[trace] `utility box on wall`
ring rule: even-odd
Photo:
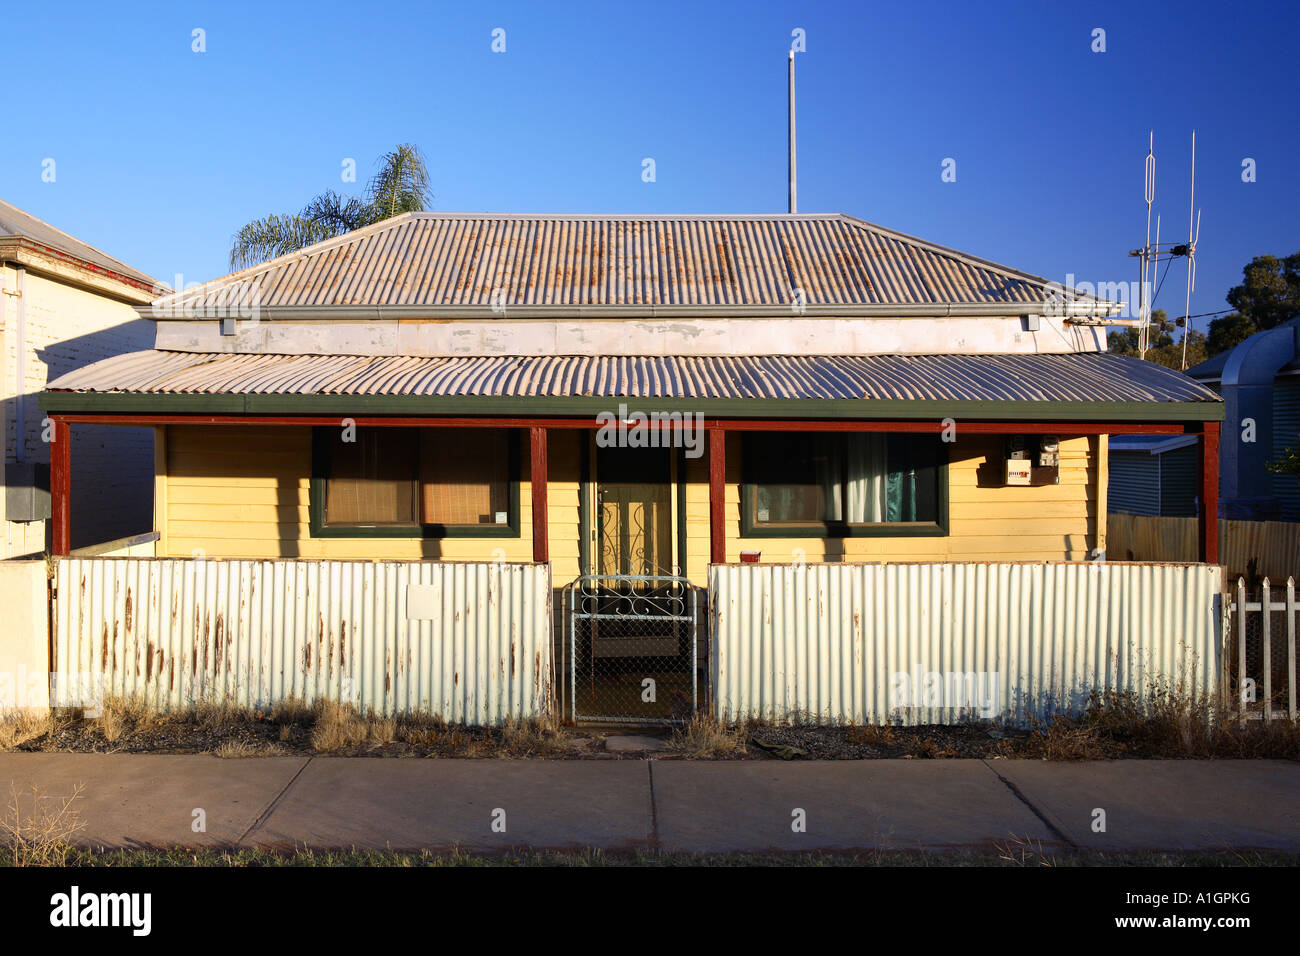
[[[1006,438],[1004,456],[1004,483],[1009,486],[1037,486],[1049,484],[1059,484],[1059,437],[1054,435],[1029,436],[1023,435],[1013,435]]]
[[[48,463],[34,462],[11,462],[5,464],[5,518],[10,521],[36,521],[51,518],[51,501]]]

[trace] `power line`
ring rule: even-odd
[[[1172,262],[1175,257],[1171,256],[1166,261],[1166,268],[1163,275],[1158,283],[1150,304],[1147,308],[1154,308],[1155,302],[1157,298],[1165,280],[1168,276]]]

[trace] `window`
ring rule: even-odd
[[[339,429],[317,428],[314,438],[315,468],[312,478],[312,536],[483,537],[518,536],[518,437],[515,431],[496,429],[420,428],[357,428],[354,441],[345,442]]]
[[[946,452],[936,436],[865,433],[780,433],[746,433],[742,448],[742,535],[765,536],[946,535],[947,507]]]

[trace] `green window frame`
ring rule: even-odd
[[[452,441],[462,429],[446,427],[415,428],[379,427],[356,431],[384,432],[387,439],[410,440],[411,478],[417,522],[395,524],[327,523],[326,518],[327,485],[330,479],[334,454],[340,443],[340,428],[316,426],[313,430],[313,459],[310,486],[310,533],[312,538],[516,538],[520,536],[521,431],[517,429],[500,429],[506,436],[507,521],[503,523],[459,524],[418,523],[422,485],[419,474],[421,443],[436,438]]]
[[[894,499],[890,477],[903,475],[913,482],[928,473],[933,476],[932,518],[921,520],[887,520],[872,522],[837,520],[782,522],[759,521],[758,509],[761,487],[789,486],[791,453],[803,443],[818,442],[833,450],[841,446],[835,466],[827,465],[828,473],[818,476],[808,474],[807,486],[818,484],[836,488],[841,501],[848,500],[845,451],[853,435],[881,435],[877,433],[843,432],[747,432],[742,435],[740,504],[742,538],[765,538],[927,537],[949,535],[948,445],[937,436],[899,433],[883,435],[886,460],[890,463],[881,475]],[[886,510],[893,506],[887,496]],[[836,454],[827,457],[835,462]],[[829,473],[838,468],[838,475]]]

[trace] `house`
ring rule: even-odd
[[[1295,573],[1300,555],[1300,478],[1270,471],[1269,464],[1300,445],[1300,319],[1254,335],[1188,370],[1185,374],[1223,397],[1226,433],[1219,464],[1220,563],[1233,575],[1284,582]],[[1111,557],[1151,561],[1187,561],[1198,554],[1192,519],[1199,514],[1199,455],[1190,436],[1124,435],[1111,439],[1109,461],[1110,488],[1108,533]]]
[[[156,622],[197,621],[175,647],[188,672],[202,673],[213,633],[231,641],[236,615],[267,663],[249,681],[280,680],[291,665],[314,681],[327,653],[332,681],[355,664],[385,709],[406,673],[433,667],[444,691],[411,690],[426,707],[462,707],[467,666],[515,674],[515,638],[459,637],[454,645],[400,636],[456,601],[447,629],[475,611],[474,580],[499,597],[491,573],[430,588],[415,581],[382,606],[372,591],[433,561],[450,576],[461,562],[547,565],[554,588],[580,583],[558,599],[554,668],[581,718],[579,667],[652,684],[674,654],[696,660],[696,642],[680,638],[696,609],[634,599],[713,585],[710,567],[930,562],[949,580],[966,564],[1083,562],[1105,551],[1108,435],[1134,434],[1195,443],[1202,561],[1217,561],[1217,443],[1224,405],[1212,390],[1174,371],[1106,352],[1103,321],[1119,304],[845,215],[625,216],[410,213],[161,299],[140,312],[156,324],[152,347],[101,361],[52,380],[41,399],[57,430],[52,482],[56,553],[64,555],[81,516],[68,491],[80,465],[65,436],[92,425],[155,429],[157,558],[202,560],[165,573],[213,575],[211,559],[245,562],[219,578],[187,578],[184,601],[227,592],[191,614],[151,591]],[[292,622],[276,607],[249,612],[259,593],[286,586],[305,561],[321,588],[368,610],[333,624],[322,597]],[[143,685],[164,671],[166,638],[154,634],[126,665]],[[698,666],[678,669],[673,694],[695,694]],[[295,650],[265,650],[277,628],[297,634]],[[357,572],[318,568],[320,561],[363,562]],[[385,621],[365,651],[356,632]],[[68,646],[77,659],[98,661],[102,650]],[[64,640],[99,641],[99,625]],[[711,594],[713,621],[729,600]]]
[[[1109,482],[1108,505],[1111,513],[1153,516],[1196,517],[1198,510],[1198,476],[1199,458],[1195,436],[1143,435],[1118,435],[1109,440]]]
[[[1241,440],[1225,443],[1221,460],[1221,515],[1226,518],[1255,521],[1300,521],[1300,480],[1295,476],[1269,472],[1267,464],[1278,459],[1289,449],[1300,448],[1300,319],[1294,319],[1271,329],[1256,333],[1235,346],[1189,369],[1186,374],[1216,391],[1223,397],[1227,419],[1241,435]]]
[[[36,399],[48,381],[101,359],[152,347],[154,326],[135,311],[163,291],[156,280],[18,208],[0,200],[0,404],[3,408],[4,468],[0,480],[0,558],[44,552],[47,546],[49,435]],[[153,437],[152,429],[85,426],[74,437],[78,474],[69,493],[80,518],[70,543],[80,548],[152,529]]]

